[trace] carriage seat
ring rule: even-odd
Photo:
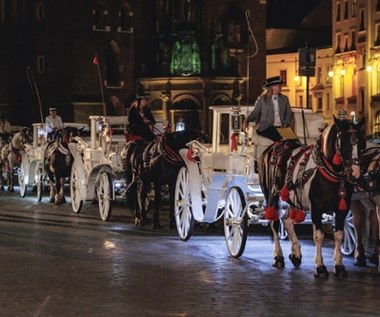
[[[252,130],[250,134],[251,137],[251,141],[254,147],[254,155],[255,159],[258,159],[266,148],[267,148],[274,143],[271,139],[262,136],[258,134],[256,130],[255,123],[250,123],[251,129]]]
[[[326,124],[325,120],[322,114],[314,113],[307,109],[297,109],[293,109],[293,115],[294,113],[293,121],[293,125],[292,127],[295,133],[298,137],[300,142],[303,144],[305,143],[305,135],[306,137],[306,145],[314,144],[321,134],[321,131],[325,128]],[[302,110],[304,111],[304,116],[305,120],[304,120],[303,121]],[[304,127],[304,121],[305,121],[305,128]]]

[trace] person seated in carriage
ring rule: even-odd
[[[64,128],[64,125],[61,116],[57,115],[57,108],[53,107],[49,107],[49,116],[47,116],[45,120],[47,133],[48,137],[48,140],[55,140],[58,136],[59,132]]]
[[[131,105],[128,111],[128,116],[129,128],[128,135],[130,136],[131,140],[136,139],[142,139],[148,141],[152,141],[157,137],[154,133],[154,125],[157,123],[148,105],[148,96],[144,93],[140,94],[137,94],[136,99]]]
[[[281,90],[283,82],[279,76],[268,78],[263,82],[264,91],[257,99],[251,113],[245,119],[243,127],[243,131],[246,131],[250,122],[255,122],[256,124],[257,133],[274,141],[282,140],[282,137],[276,128],[286,128],[291,126],[291,122],[293,117],[293,113],[289,101],[288,97],[282,94]]]

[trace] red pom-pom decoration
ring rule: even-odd
[[[290,219],[294,220],[296,216],[296,210],[297,212],[296,208],[291,208],[289,214]]]
[[[281,189],[280,196],[283,201],[287,201],[289,198],[289,191],[287,187],[285,186]]]
[[[333,158],[333,164],[337,166],[342,164],[342,159],[339,153],[338,152],[336,153],[335,154]]]
[[[273,207],[269,206],[265,208],[265,219],[270,220],[278,220],[279,218],[277,209]]]
[[[306,213],[302,210],[300,209],[299,208],[296,212],[295,218],[294,219],[295,223],[300,223],[304,221],[306,217]]]

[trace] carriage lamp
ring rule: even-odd
[[[42,124],[38,127],[37,132],[37,137],[39,141],[39,142],[43,144],[44,142],[47,138],[47,132],[43,124]]]
[[[184,131],[185,129],[185,124],[183,118],[179,118],[179,120],[176,124],[176,131]]]
[[[355,111],[352,111],[350,114],[352,122],[355,124],[357,124],[357,120]]]

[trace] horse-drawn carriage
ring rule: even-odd
[[[112,208],[112,203],[119,197],[123,196],[127,187],[121,161],[120,152],[125,142],[125,137],[127,121],[127,116],[111,116],[107,117],[99,116],[90,116],[90,138],[89,143],[80,137],[75,138],[76,142],[69,143],[69,148],[74,158],[70,179],[70,189],[71,205],[74,212],[79,213],[82,207],[83,201],[92,201],[97,200],[101,219],[105,221],[109,219]]]
[[[50,140],[48,140],[45,124],[43,123],[32,123],[32,143],[24,143],[25,150],[21,154],[21,162],[18,177],[20,192],[21,197],[25,197],[28,187],[35,188],[38,201],[41,201],[44,190],[50,186],[45,164],[48,154],[46,150]],[[64,129],[74,129],[86,133],[89,125],[80,123],[64,123]],[[59,134],[56,135],[59,139]]]
[[[234,257],[240,257],[244,251],[247,238],[247,231],[248,225],[257,223],[268,224],[268,220],[264,216],[266,201],[260,184],[257,166],[260,156],[273,142],[256,134],[252,128],[252,146],[247,146],[247,140],[244,134],[240,133],[241,122],[247,109],[243,107],[212,107],[213,113],[213,140],[211,149],[196,141],[191,141],[189,151],[185,149],[181,150],[181,154],[186,164],[180,171],[178,175],[175,196],[175,217],[179,238],[185,241],[191,237],[194,221],[205,223],[212,223],[224,217],[224,230],[228,251]],[[321,136],[321,132],[326,126],[324,119],[320,114],[312,113],[306,109],[300,110],[294,109],[295,121],[294,130],[299,140],[307,144],[313,144]],[[348,223],[345,231],[344,242],[351,241],[354,237],[352,224]],[[325,214],[321,222],[335,224],[335,216]],[[281,202],[285,205],[279,207],[280,219],[281,213],[287,210],[288,204]],[[354,248],[354,242],[340,247],[344,251],[346,247]],[[223,135],[230,135],[223,144]],[[306,218],[306,222],[311,223],[310,218]],[[345,254],[353,251],[346,249]],[[348,222],[353,219],[347,218]]]
[[[20,193],[21,197],[25,197],[27,190],[28,186],[36,187],[38,200],[39,202],[42,198],[43,187],[44,177],[44,155],[46,142],[46,131],[43,123],[33,123],[32,139],[32,144],[26,143],[25,146],[25,150],[22,154],[22,158],[18,177]]]

